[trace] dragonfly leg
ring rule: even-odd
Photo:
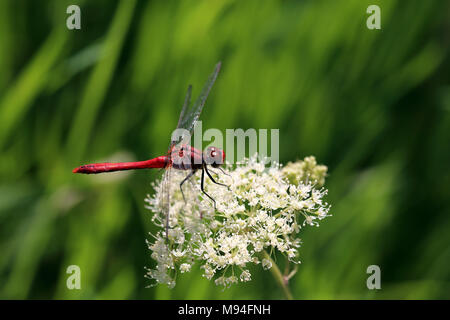
[[[186,204],[186,201],[182,186],[182,185],[188,180],[195,174],[196,170],[192,170],[182,181],[180,184],[180,188],[183,198],[183,199]]]
[[[208,170],[209,172],[215,174],[218,178],[219,176],[219,174],[214,170],[210,168]]]
[[[215,199],[212,198],[209,194],[205,192],[204,187],[204,175],[205,169],[204,169],[205,167],[202,168],[201,183],[201,191],[209,198],[213,201],[214,205],[214,209],[216,209],[216,203]],[[209,173],[208,174],[209,176]]]
[[[214,179],[209,172],[207,167],[205,164],[204,168],[208,176],[211,180],[214,183],[218,185],[220,185],[228,188],[229,189],[230,189],[229,186],[226,185],[215,181]]]
[[[217,168],[224,174],[231,178],[232,178],[232,176],[224,171],[221,167]]]

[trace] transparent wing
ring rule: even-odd
[[[179,121],[178,119],[177,129],[181,127],[180,126],[185,116],[187,108],[189,107],[191,96],[192,89],[192,85],[189,85],[188,88],[185,98],[181,113],[180,114]],[[172,137],[171,138],[171,142],[169,146],[169,153],[171,153],[172,147],[180,143],[186,143],[189,138],[186,134],[181,136],[177,136],[176,138]]]
[[[169,222],[170,204],[170,185],[171,171],[172,171],[170,166],[164,170],[164,173],[161,184],[160,199],[159,198],[160,204],[160,206],[162,214],[162,218],[164,218],[165,232],[166,232],[165,236],[168,237]]]
[[[215,67],[214,71],[209,77],[202,90],[199,96],[191,108],[189,108],[189,99],[190,101],[192,87],[189,85],[188,89],[183,107],[179,120],[177,128],[185,129],[191,134],[194,128],[195,124],[199,117],[205,104],[207,98],[211,89],[214,84],[220,70],[221,62],[219,62]],[[172,141],[171,145],[178,144],[184,137],[180,137],[176,140]]]
[[[177,128],[180,128],[180,126],[183,120],[186,110],[190,103],[191,96],[192,90],[192,85],[189,85],[188,88],[182,110],[180,114],[179,120],[177,126]]]
[[[192,88],[189,84],[188,88],[178,122],[177,129],[186,129],[191,135],[197,120],[198,120],[210,91],[218,75],[221,65],[220,61],[215,67],[215,69],[209,77],[200,94],[193,106],[189,109]],[[184,135],[175,140],[171,139],[168,151],[168,164],[165,170],[161,186],[160,202],[161,212],[163,213],[165,220],[165,225],[166,237],[168,237],[170,206],[170,186],[172,157],[173,147],[186,139]]]

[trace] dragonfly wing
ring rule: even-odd
[[[189,106],[191,97],[192,87],[190,84],[188,88],[183,106],[178,122],[177,129],[186,129],[189,134],[192,134],[195,124],[199,117],[211,89],[214,84],[220,70],[221,62],[219,62],[215,67],[215,69],[208,79],[194,105],[190,109]],[[168,152],[168,165],[165,171],[161,186],[161,193],[160,197],[161,211],[163,212],[165,220],[165,225],[166,237],[168,237],[170,206],[170,189],[171,169],[173,148],[181,142],[186,143],[186,138],[190,138],[186,135],[179,137],[175,140],[171,139],[171,141]]]
[[[187,98],[185,101],[178,125],[177,129],[178,128],[186,129],[190,134],[193,131],[195,124],[199,117],[201,113],[207,98],[211,89],[214,84],[220,70],[221,62],[219,62],[215,67],[214,71],[209,77],[201,92],[199,96],[196,100],[194,104],[190,109],[189,112],[186,112],[187,108],[186,104]],[[190,88],[189,86],[188,91],[186,98],[190,97],[191,86]],[[176,144],[180,141],[175,141]]]
[[[182,109],[178,122],[177,127],[177,129],[180,128],[186,113],[187,108],[188,109],[190,102],[192,90],[192,85],[189,85],[187,91]],[[187,135],[183,135],[181,137],[179,136],[175,137],[177,138],[171,137],[171,142],[169,146],[169,152],[171,152],[172,148],[176,145],[180,143],[186,143],[187,140],[189,140]]]
[[[177,126],[179,129],[182,122],[187,109],[190,103],[191,96],[192,90],[192,85],[189,85],[187,91],[184,102],[182,110],[180,114],[179,120]]]
[[[162,178],[160,196],[159,202],[160,200],[160,206],[162,214],[162,218],[164,219],[165,230],[166,234],[166,239],[168,236],[169,222],[170,202],[170,185],[171,171],[171,167],[169,167],[164,170],[163,180]]]

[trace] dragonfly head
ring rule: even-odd
[[[205,163],[212,166],[213,167],[218,167],[225,163],[225,152],[221,149],[213,147],[208,147],[204,153],[204,159]]]

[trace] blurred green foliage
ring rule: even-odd
[[[217,61],[223,61],[222,70],[202,115],[203,128],[280,128],[280,153],[283,164],[311,154],[330,168],[327,183],[333,216],[323,222],[320,228],[303,229],[302,265],[290,285],[296,299],[374,299],[450,298],[450,151],[449,1],[340,0],[268,1],[61,1],[1,0],[0,7],[0,298],[170,299],[276,299],[284,297],[269,273],[253,269],[253,281],[223,291],[202,277],[200,269],[179,277],[176,289],[146,288],[150,283],[144,277],[144,266],[153,264],[144,240],[152,230],[151,213],[144,209],[144,196],[152,190],[150,184],[161,173],[145,171],[107,176],[73,176],[71,169],[81,164],[101,160],[146,159],[165,152],[189,83],[193,83],[195,97]],[[382,290],[371,291],[366,288],[366,266],[378,264],[382,272]],[[66,8],[70,3],[81,6],[81,30],[66,30]],[[72,264],[81,266],[82,290],[66,289],[66,267]],[[367,6],[375,3],[381,7],[382,30],[366,29]]]

